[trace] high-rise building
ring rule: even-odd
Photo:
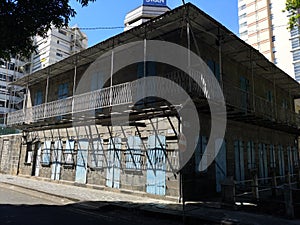
[[[10,58],[10,61],[6,61],[0,58],[0,134],[5,134],[6,130],[4,129],[5,125],[5,117],[6,113],[22,109],[23,105],[23,99],[24,93],[22,87],[14,86],[9,86],[9,83],[12,82],[21,77],[29,70],[30,63],[29,63],[17,56]]]
[[[66,28],[58,28],[52,27],[47,33],[47,37],[36,36],[34,39],[35,44],[37,47],[36,52],[32,56],[31,72],[34,72],[38,70],[46,67],[63,59],[68,57],[73,54],[87,48],[87,37],[78,27]]]
[[[292,77],[298,81],[300,81],[300,51],[299,32],[297,28],[291,31],[287,29],[288,25],[288,12],[283,12],[286,0],[238,0],[239,31],[241,40],[242,39],[265,55],[268,59]]]
[[[143,23],[166,12],[170,10],[170,9],[167,5],[167,0],[144,0],[142,5],[131,11],[126,14],[124,22],[125,27],[125,31],[142,24]]]

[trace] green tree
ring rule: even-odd
[[[299,12],[300,6],[300,0],[286,0],[286,11],[291,15],[289,19],[289,23],[288,25],[290,29],[294,28],[295,26],[299,26],[300,10]]]
[[[14,55],[18,54],[25,57],[30,55],[34,50],[32,37],[36,35],[45,36],[51,25],[58,27],[67,26],[71,18],[75,16],[76,12],[70,5],[68,0],[4,0],[6,1],[0,0],[0,58],[9,59],[10,55]],[[75,0],[80,3],[83,7],[97,0]]]

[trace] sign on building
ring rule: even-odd
[[[157,6],[166,6],[167,4],[167,0],[144,0],[144,3],[142,4],[146,5],[150,5],[154,6],[152,5]]]

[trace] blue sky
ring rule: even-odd
[[[76,24],[80,27],[84,28],[103,27],[114,27],[123,26],[123,23],[126,13],[137,7],[143,3],[143,0],[96,0],[96,2],[92,3],[87,7],[83,8],[76,2],[72,0],[71,4],[77,12],[76,17],[71,20],[70,24],[71,26]],[[191,2],[205,12],[217,20],[229,29],[236,34],[238,34],[238,21],[237,0],[195,0],[187,1],[185,2]],[[88,36],[88,41],[90,47],[112,36],[122,32],[124,29],[103,30],[83,30]],[[167,0],[168,6],[172,9],[181,5],[182,5],[182,0]]]

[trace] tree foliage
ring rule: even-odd
[[[58,27],[67,26],[71,18],[75,16],[76,12],[70,5],[68,0],[0,0],[0,58],[8,59],[12,55],[18,54],[22,56],[29,56],[34,50],[32,37],[36,35],[45,36],[51,25]],[[75,0],[83,6],[87,6],[89,2],[93,2],[96,0]]]
[[[289,24],[288,24],[290,29],[294,28],[295,26],[299,26],[300,10],[299,12],[300,6],[300,0],[286,0],[286,10],[291,16],[289,18]]]

